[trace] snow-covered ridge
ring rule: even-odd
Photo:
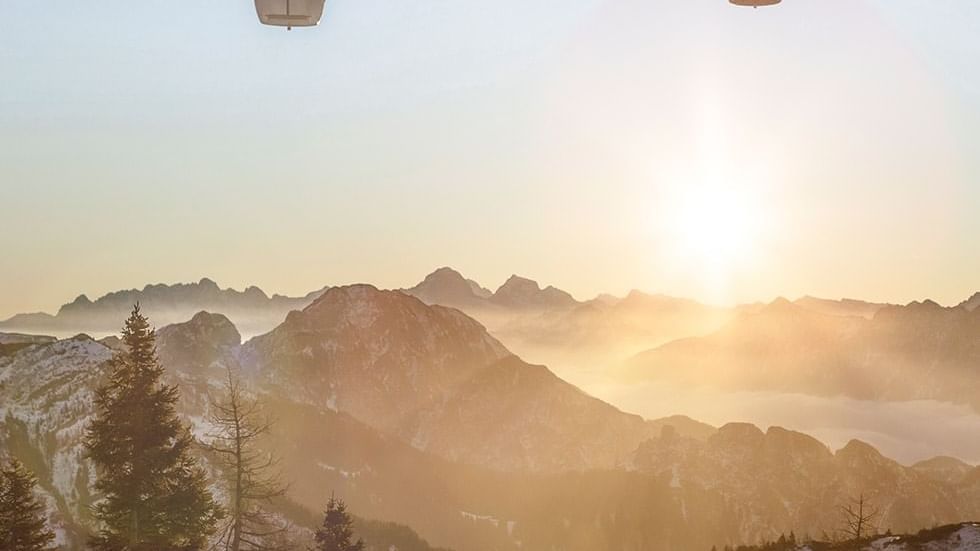
[[[29,459],[28,466],[39,475],[43,495],[49,506],[49,522],[55,530],[60,546],[71,543],[68,530],[71,521],[79,515],[82,496],[89,488],[79,488],[79,480],[91,479],[88,462],[83,459],[84,449],[82,442],[85,427],[91,419],[94,391],[113,352],[107,347],[83,334],[70,339],[31,345],[10,356],[0,357],[0,449],[19,450],[22,460]]]
[[[922,531],[914,535],[892,535],[877,537],[866,543],[844,543],[832,545],[820,542],[802,543],[791,548],[797,551],[828,551],[832,550],[845,551],[980,551],[980,523],[964,523],[962,524],[950,525]],[[754,550],[759,548],[749,548]]]

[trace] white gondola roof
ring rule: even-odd
[[[258,17],[263,24],[277,26],[294,27],[314,26],[318,24],[322,15],[325,0],[255,0],[255,6]]]

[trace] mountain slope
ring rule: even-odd
[[[82,544],[80,525],[86,523],[88,499],[90,495],[89,481],[93,480],[94,472],[84,457],[83,437],[85,428],[91,418],[94,391],[107,371],[107,365],[113,354],[109,348],[84,335],[55,342],[36,343],[9,356],[0,356],[0,450],[14,454],[37,475],[51,514],[51,524],[55,528],[58,545],[78,546]]]
[[[636,416],[625,414],[563,382],[544,367],[528,365],[510,354],[483,326],[455,309],[426,305],[420,300],[397,291],[381,291],[366,285],[332,288],[303,311],[291,313],[280,327],[245,344],[241,355],[256,378],[313,404],[344,411],[368,424],[445,457],[503,469],[558,470],[616,466],[641,441],[650,436],[655,427]]]
[[[556,472],[593,467],[612,468],[623,462],[643,438],[655,434],[660,428],[636,416],[628,415],[564,382],[544,367],[527,364],[515,356],[509,356],[482,369],[456,388],[446,401],[421,410],[407,420],[400,432],[411,437],[411,442],[419,447],[456,461],[493,466],[500,469],[540,472]]]
[[[765,432],[750,424],[732,423],[722,427],[706,441],[696,441],[667,432],[643,445],[637,452],[635,462],[638,469],[666,480],[682,494],[693,500],[699,499],[706,490],[719,491],[732,506],[738,537],[734,543],[774,540],[782,533],[812,534],[835,533],[841,523],[839,506],[862,494],[881,512],[877,521],[881,530],[914,531],[926,526],[960,521],[980,515],[980,502],[974,497],[963,497],[964,482],[941,481],[913,467],[906,467],[884,457],[868,444],[853,440],[835,453],[818,441],[804,434],[775,427]]]

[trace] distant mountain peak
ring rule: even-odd
[[[786,298],[781,296],[776,298],[766,305],[759,311],[761,314],[776,315],[781,315],[796,314],[804,311],[805,309],[798,305],[790,301]]]
[[[461,273],[451,267],[447,266],[443,266],[436,269],[425,277],[426,280],[432,279],[436,279],[444,277],[463,279]]]
[[[429,324],[445,323],[445,317],[454,319],[465,318],[475,332],[485,333],[485,328],[456,310],[437,306],[429,306],[413,295],[394,290],[382,290],[370,284],[354,284],[344,286],[332,287],[300,312],[292,312],[284,325],[302,324],[318,331],[347,331],[342,327],[351,327],[363,330],[378,325],[379,332],[396,325],[401,330],[409,327],[420,329]],[[496,340],[491,338],[493,342],[502,347]],[[358,338],[368,338],[365,334]]]
[[[188,336],[204,339],[211,343],[222,346],[236,346],[241,344],[241,336],[234,324],[225,315],[202,311],[193,316],[189,321],[166,326],[160,329],[158,333],[181,332]]]
[[[568,293],[553,286],[542,289],[536,281],[514,274],[509,277],[504,284],[500,286],[490,299],[494,302],[505,306],[521,308],[539,308],[566,307],[576,305],[577,301]]]
[[[935,301],[929,299],[925,299],[921,301],[913,301],[906,305],[910,308],[916,308],[924,310],[936,310],[943,309],[943,307]]]
[[[435,286],[433,285],[446,286],[458,286],[461,291],[466,290],[470,290],[470,286],[467,279],[461,273],[450,267],[440,267],[425,277],[419,285]]]
[[[406,293],[414,296],[428,304],[439,304],[451,306],[468,306],[480,304],[492,294],[489,290],[485,289],[475,281],[465,278],[461,273],[450,267],[445,266],[437,269],[425,277],[419,284],[412,288],[402,290]]]
[[[884,458],[878,450],[870,444],[857,439],[850,439],[844,447],[837,451],[837,455],[843,458],[859,460],[883,460]]]
[[[218,313],[213,313],[205,311],[200,311],[193,316],[189,321],[182,324],[173,324],[176,326],[187,326],[207,328],[211,328],[234,329],[234,325],[225,315]]]
[[[345,296],[364,297],[379,294],[383,294],[386,292],[379,289],[374,285],[366,283],[354,283],[354,284],[335,286],[326,290],[313,304],[323,301],[330,297]]]
[[[498,290],[510,287],[523,287],[532,288],[535,290],[540,290],[539,284],[533,280],[516,274],[512,274]]]
[[[225,315],[203,311],[196,313],[189,321],[164,326],[157,331],[158,342],[161,360],[167,366],[194,366],[196,370],[206,368],[223,356],[224,352],[240,345],[242,338],[234,324]]]
[[[441,267],[429,274],[417,286],[401,291],[418,298],[427,304],[436,304],[464,309],[471,308],[508,308],[517,310],[566,308],[579,304],[570,294],[553,286],[542,288],[536,281],[515,274],[511,276],[493,293],[475,281],[467,278],[451,267]]]
[[[793,303],[786,298],[781,296],[779,296],[769,303],[769,306],[783,308],[788,307],[792,307]]]
[[[326,291],[303,310],[304,313],[315,313],[327,309],[334,308],[338,305],[349,305],[355,303],[364,304],[378,301],[386,292],[379,289],[373,285],[360,283],[348,285],[332,287]]]
[[[243,292],[243,294],[249,297],[259,299],[268,300],[269,296],[260,288],[256,286],[252,285],[247,287]]]

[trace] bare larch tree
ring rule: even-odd
[[[841,506],[841,510],[843,517],[844,526],[842,531],[846,539],[855,540],[859,540],[869,535],[874,528],[872,525],[879,515],[880,511],[870,503],[863,493],[857,499],[851,498],[849,503]]]
[[[247,394],[236,374],[229,367],[224,385],[224,393],[219,399],[211,398],[209,418],[215,429],[206,448],[215,454],[218,465],[226,478],[228,492],[227,519],[220,532],[217,547],[230,551],[255,550],[277,550],[283,548],[282,541],[289,526],[267,509],[275,499],[285,495],[286,489],[277,471],[277,461],[272,454],[264,452],[259,448],[260,439],[269,432],[272,422],[264,413],[258,399]]]

